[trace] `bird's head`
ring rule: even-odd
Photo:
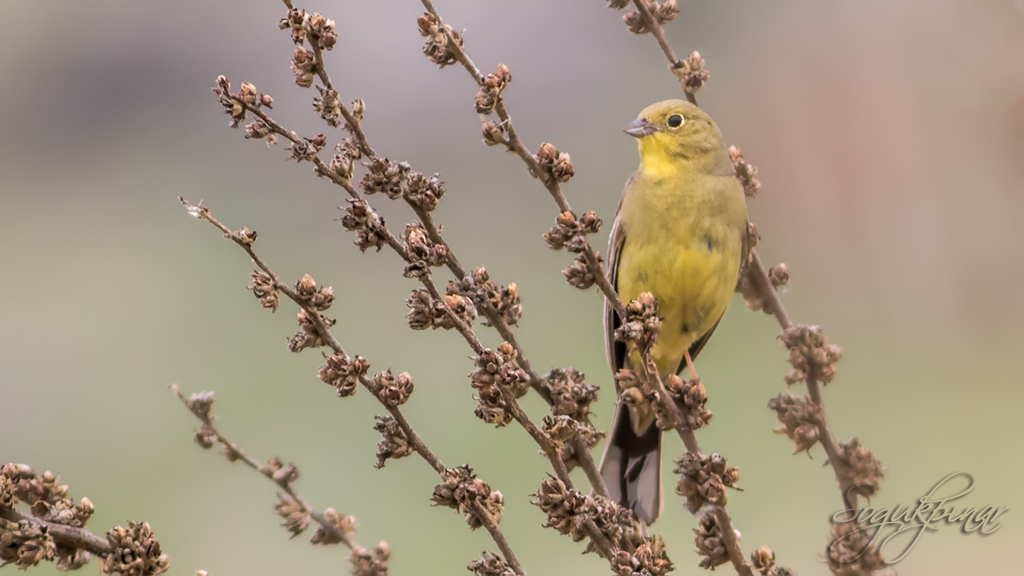
[[[725,150],[721,134],[716,124],[707,114],[695,105],[685,100],[668,100],[647,106],[638,117],[623,128],[624,132],[638,139],[641,160],[646,169],[661,173],[687,165],[712,172],[726,171],[731,172],[732,168]]]

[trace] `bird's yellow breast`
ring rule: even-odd
[[[635,175],[624,196],[620,214],[626,235],[618,261],[617,286],[620,295],[626,303],[644,292],[651,292],[657,299],[663,320],[660,333],[651,352],[661,374],[674,373],[689,346],[714,326],[724,313],[735,288],[746,221],[744,200],[735,178],[688,173],[677,169],[674,174],[666,174],[668,166],[650,163],[645,157],[646,175],[643,168]]]

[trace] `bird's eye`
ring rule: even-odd
[[[680,115],[674,114],[668,117],[667,122],[669,126],[673,128],[677,128],[682,125],[683,119]]]

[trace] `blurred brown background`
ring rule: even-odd
[[[260,254],[286,279],[307,273],[335,288],[338,339],[380,369],[409,370],[417,380],[408,418],[449,466],[468,462],[507,497],[503,529],[530,574],[606,573],[604,562],[541,525],[544,516],[527,502],[547,468],[521,429],[492,429],[472,416],[469,352],[455,334],[410,332],[403,302],[412,286],[393,253],[360,254],[336,221],[343,194],[283,155],[230,130],[209,88],[219,73],[274,95],[277,120],[307,135],[326,130],[309,107],[314,93],[291,84],[289,36],[276,28],[281,2],[38,1],[6,5],[0,27],[0,458],[58,472],[77,498],[87,494],[98,508],[89,526],[99,533],[128,518],[149,520],[173,561],[173,574],[334,573],[343,570],[344,551],[289,540],[271,510],[275,489],[263,479],[192,444],[193,421],[166,389],[174,381],[188,392],[215,389],[222,429],[255,456],[294,460],[304,475],[297,488],[311,503],[358,516],[360,543],[390,542],[393,574],[457,574],[491,542],[485,532],[470,533],[457,513],[427,505],[436,476],[413,457],[375,471],[374,401],[364,391],[343,401],[316,379],[317,352],[291,355],[283,344],[295,328],[292,306],[270,315],[245,291],[249,261],[211,228],[188,217],[175,198],[203,199],[228,226],[258,229]],[[760,170],[763,189],[749,209],[763,236],[759,249],[767,263],[787,262],[794,277],[784,300],[796,321],[822,324],[844,351],[838,378],[825,392],[833,428],[840,440],[855,434],[889,467],[874,505],[911,504],[948,472],[969,471],[976,488],[961,504],[1009,506],[1002,529],[987,538],[948,527],[926,535],[897,570],[903,575],[1009,573],[1019,564],[1022,401],[1017,360],[1024,345],[1020,257],[1024,138],[1024,0],[923,0],[844,2],[687,2],[667,33],[678,53],[701,50],[713,75],[699,100]],[[471,80],[457,66],[440,71],[420,54],[419,2],[319,2],[300,4],[336,19],[340,40],[327,62],[344,99],[366,99],[366,130],[377,150],[448,182],[437,217],[464,264],[486,264],[497,282],[518,282],[526,312],[518,332],[536,368],[574,365],[604,388],[596,418],[608,421],[613,399],[603,355],[600,297],[565,286],[560,273],[569,257],[547,250],[539,236],[554,221],[554,205],[517,159],[481,145]],[[653,38],[632,36],[601,0],[437,1],[437,8],[465,36],[470,55],[485,72],[504,61],[515,77],[506,95],[515,123],[531,149],[548,140],[571,154],[578,175],[564,189],[578,212],[593,208],[610,224],[622,183],[637,163],[634,142],[618,130],[648,103],[680,95]],[[784,355],[773,319],[746,311],[738,297],[699,364],[716,418],[699,440],[741,469],[744,492],[730,494],[730,508],[747,551],[768,543],[781,563],[804,575],[825,573],[826,518],[839,507],[838,493],[820,450],[794,457],[765,402],[783,389]],[[691,535],[694,520],[670,491],[660,530],[680,574],[698,573]],[[401,206],[375,198],[396,230],[409,217]],[[678,439],[667,439],[668,454],[682,452]],[[543,407],[532,396],[527,406],[539,417]]]

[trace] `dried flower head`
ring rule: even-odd
[[[569,181],[574,174],[570,157],[567,153],[561,152],[553,145],[547,142],[542,143],[537,153],[534,157],[542,173],[538,177],[545,181],[549,178],[556,182],[564,183]]]
[[[368,167],[368,171],[359,183],[365,194],[385,193],[390,199],[396,199],[402,197],[404,189],[403,185],[411,170],[410,165],[406,162],[392,162],[388,159],[378,157],[373,159]]]
[[[291,484],[299,479],[300,475],[299,471],[295,465],[291,463],[285,464],[279,457],[272,457],[267,462],[259,471],[284,489],[288,489]]]
[[[636,299],[629,302],[626,307],[627,316],[624,323],[615,331],[615,339],[622,341],[639,341],[646,351],[652,344],[660,329],[661,321],[656,298],[650,292],[643,292]]]
[[[327,341],[325,335],[321,334],[316,323],[310,315],[304,309],[297,312],[297,322],[302,330],[291,337],[288,341],[288,349],[293,352],[297,353],[307,348],[313,348],[327,346]],[[327,317],[321,314],[318,314],[320,322],[324,327],[328,329],[336,323],[336,320]]]
[[[426,37],[427,41],[422,50],[427,57],[441,68],[456,63],[458,59],[457,51],[461,51],[464,44],[462,34],[457,32],[450,26],[442,23],[433,14],[425,13],[416,19],[421,36]]]
[[[297,162],[308,161],[312,162],[316,158],[318,153],[326,146],[326,138],[324,134],[320,133],[311,138],[305,136],[297,142],[294,142],[285,149],[289,154],[286,160],[293,160]]]
[[[354,546],[351,551],[349,558],[351,566],[351,574],[354,576],[387,576],[388,572],[388,562],[390,558],[390,548],[386,542],[381,541],[372,552],[360,546]]]
[[[563,270],[563,275],[569,285],[581,289],[589,289],[596,282],[596,278],[592,270],[587,261],[585,254],[580,253],[576,256],[572,264]],[[599,265],[603,264],[603,258],[600,254],[595,252],[595,256]]]
[[[884,467],[881,463],[872,453],[862,446],[859,440],[854,437],[838,445],[839,451],[838,458],[842,465],[836,467],[838,472],[844,477],[845,485],[849,487],[847,491],[850,494],[868,497],[876,494],[884,477]]]
[[[556,444],[560,449],[564,443],[572,439],[578,432],[580,427],[579,423],[568,416],[556,416],[548,415],[543,417],[541,428],[548,438]]]
[[[486,551],[482,553],[481,557],[471,562],[467,567],[469,571],[473,572],[475,576],[516,576],[516,573],[499,555]]]
[[[350,111],[353,118],[358,121],[364,117],[366,108],[365,102],[361,99],[354,99],[350,105]],[[352,127],[347,124],[346,129],[352,132]]]
[[[886,564],[884,559],[878,550],[872,543],[872,534],[867,531],[865,527],[853,522],[833,523],[829,541],[826,551],[826,559],[833,574],[837,576],[854,576],[860,574],[871,573],[885,568]]]
[[[166,554],[162,554],[159,542],[155,539],[148,523],[128,521],[128,528],[115,527],[106,534],[113,551],[104,558],[102,569],[105,574],[117,574],[125,576],[153,576],[164,573],[169,567],[170,559]]]
[[[57,548],[50,533],[43,525],[29,521],[13,522],[0,517],[0,566],[12,563],[24,571],[42,561],[53,561],[57,554]]]
[[[348,230],[356,232],[355,243],[363,253],[369,248],[373,247],[379,252],[386,242],[388,233],[383,219],[363,200],[349,200],[349,205],[345,207],[346,213],[340,220],[341,225]]]
[[[241,101],[239,96],[231,93],[231,86],[226,78],[222,75],[217,77],[216,84],[211,90],[217,95],[220,105],[224,108],[224,112],[232,118],[228,125],[235,129],[246,117],[246,107]]]
[[[774,429],[775,432],[784,434],[793,442],[795,450],[793,454],[810,450],[819,440],[818,426],[821,422],[822,415],[820,407],[805,397],[786,393],[777,396],[768,401],[768,408],[776,412],[777,417],[783,426]]]
[[[291,533],[293,538],[299,535],[305,531],[310,521],[310,513],[302,503],[284,495],[278,494],[278,500],[274,507],[275,513],[284,520],[283,526]]]
[[[215,400],[215,393],[207,391],[193,394],[187,399],[187,408],[202,421],[208,421],[211,417],[212,404]]]
[[[383,468],[386,460],[402,458],[411,454],[416,450],[410,445],[405,432],[394,418],[390,416],[375,416],[376,422],[374,429],[382,435],[382,439],[378,446],[377,456],[378,460],[375,468]]]
[[[211,449],[219,440],[213,428],[206,424],[202,424],[194,433],[194,440],[202,449]]]
[[[279,28],[283,30],[290,30],[292,41],[296,44],[301,44],[305,41],[306,35],[305,27],[306,19],[306,14],[304,10],[296,9],[289,9],[288,14],[278,22]]]
[[[337,91],[333,89],[327,89],[317,86],[320,96],[313,99],[313,107],[314,111],[319,113],[322,119],[331,127],[339,127],[341,118],[341,105]]]
[[[774,310],[772,306],[762,293],[761,288],[751,274],[746,270],[742,270],[737,282],[736,291],[742,294],[746,302],[747,308],[754,311],[760,310],[769,315],[774,314]],[[788,284],[790,278],[787,264],[781,263],[770,268],[767,274],[769,281],[776,290]],[[748,246],[752,249],[759,238],[755,225],[750,224],[748,228]]]
[[[729,561],[729,557],[721,533],[722,528],[718,523],[715,515],[711,510],[701,516],[698,529],[694,529],[696,550],[702,555],[699,565],[703,568],[712,569]]]
[[[504,121],[500,122],[491,121],[481,116],[481,128],[483,139],[483,143],[488,146],[494,146],[500,144],[508,145],[508,141],[506,135],[506,129],[507,123]]]
[[[418,172],[413,172],[408,175],[404,197],[409,204],[426,212],[430,212],[435,209],[440,198],[444,195],[445,191],[438,174],[428,177]]]
[[[493,111],[502,91],[506,88],[511,81],[511,75],[507,67],[503,64],[499,64],[493,73],[487,75],[484,79],[480,89],[475,96],[475,108],[478,113],[483,114],[489,114]]]
[[[459,293],[470,297],[478,308],[488,306],[500,315],[508,326],[516,325],[522,314],[522,306],[517,284],[513,283],[503,287],[490,280],[489,275],[484,267],[478,267],[472,271],[471,281],[464,280],[461,284],[450,283],[447,290],[449,294]],[[490,320],[484,320],[485,326],[491,326]]]
[[[362,153],[357,144],[350,137],[344,139],[335,146],[335,154],[327,166],[327,170],[337,176],[346,181],[351,179],[353,171],[354,163],[362,157]],[[320,167],[317,165],[317,176],[327,176],[328,174],[319,173]]]
[[[545,241],[553,250],[559,250],[566,246],[572,239],[576,237],[580,227],[574,214],[567,211],[559,214],[556,218],[556,225],[542,235]]]
[[[751,564],[755,570],[764,576],[769,576],[775,563],[775,556],[773,551],[767,546],[761,546],[751,554]]]
[[[663,538],[659,534],[644,538],[632,553],[633,574],[660,576],[670,573],[674,567],[667,555]]]
[[[504,343],[496,350],[486,349],[476,357],[477,368],[469,375],[471,384],[477,392],[478,404],[474,412],[478,418],[499,427],[509,424],[513,417],[503,393],[503,389],[513,397],[518,398],[525,394],[529,384],[528,375],[515,363],[516,353],[510,344]]]
[[[333,288],[329,286],[317,286],[314,280],[310,275],[306,274],[295,284],[295,290],[303,304],[312,310],[321,311],[329,309],[334,300],[333,292]]]
[[[644,4],[654,21],[655,25],[659,27],[672,20],[678,14],[679,9],[675,0],[668,0],[659,4],[656,0],[644,0]],[[650,28],[647,21],[639,11],[633,11],[623,15],[623,20],[629,31],[635,34],[645,34],[651,32]],[[620,9],[625,7],[626,2],[617,2],[609,1],[609,7]]]
[[[662,25],[674,19],[679,12],[676,0],[666,0],[656,7],[656,9],[653,13],[658,24]]]
[[[488,114],[492,113],[497,101],[496,95],[492,92],[481,88],[481,90],[476,93],[474,101],[475,109],[479,114]]]
[[[433,242],[421,224],[417,223],[407,224],[403,235],[405,242],[405,252],[409,263],[402,274],[408,278],[427,276],[430,267],[437,267],[445,264],[449,256],[449,251],[446,244]]]
[[[841,349],[836,345],[827,343],[820,326],[795,325],[785,330],[780,334],[779,339],[786,347],[789,352],[788,360],[792,367],[785,376],[786,383],[791,385],[811,378],[824,384],[831,382],[835,375],[835,364],[841,357]]]
[[[400,373],[397,377],[393,376],[391,370],[389,369],[375,375],[372,379],[372,389],[375,396],[388,408],[394,408],[405,403],[408,399],[412,392],[414,387],[411,375],[407,372]]]
[[[674,472],[680,476],[675,493],[686,498],[686,508],[694,514],[707,504],[723,506],[727,503],[725,488],[734,488],[739,479],[738,469],[727,465],[726,458],[717,454],[706,455],[691,453],[685,453],[677,460]]]
[[[789,283],[789,274],[787,264],[781,263],[769,269],[768,274],[769,279],[775,289],[779,289]]]
[[[597,398],[598,387],[585,382],[584,374],[572,368],[560,369],[555,368],[549,373],[545,383],[551,392],[552,402],[552,413],[559,416],[563,415],[568,416],[581,423],[589,422],[591,405]]]
[[[352,358],[339,354],[325,356],[326,364],[319,369],[318,376],[323,382],[336,388],[339,397],[347,397],[355,393],[360,378],[364,377],[368,370],[370,364],[360,356]]]
[[[452,329],[456,327],[456,319],[466,326],[471,327],[477,314],[476,308],[470,299],[458,294],[446,294],[442,297],[443,301],[443,306],[439,307],[436,301],[434,305],[434,313],[435,319],[434,326],[443,329]]]
[[[274,135],[271,128],[261,120],[258,119],[245,126],[245,138],[250,139],[267,139],[268,147],[276,143],[276,135]]]
[[[322,519],[325,520],[329,527],[319,523],[310,541],[313,545],[330,545],[350,541],[351,536],[355,533],[357,526],[356,520],[353,516],[349,516],[339,513],[332,508],[328,508],[322,512]]]
[[[495,525],[500,522],[503,509],[503,497],[500,492],[491,489],[487,483],[476,477],[469,466],[464,465],[444,471],[442,483],[435,486],[431,499],[434,505],[456,509],[463,513],[467,522],[472,529],[485,525]]]
[[[315,75],[316,61],[314,53],[297,44],[294,51],[290,66],[294,74],[294,81],[296,85],[306,88],[312,86]]]
[[[457,321],[470,328],[477,314],[476,308],[470,299],[457,293],[457,286],[450,282],[447,293],[439,300],[433,299],[427,290],[421,288],[413,289],[410,298],[406,300],[406,305],[410,309],[407,315],[407,321],[410,327],[415,330],[423,330],[430,328],[455,329]]]
[[[334,20],[326,18],[319,13],[315,13],[306,20],[306,29],[310,42],[314,44],[321,50],[331,50],[337,42],[337,36],[335,32],[335,24]]]
[[[699,52],[694,51],[685,59],[681,62],[683,66],[679,68],[673,67],[669,68],[682,80],[685,91],[689,94],[696,94],[704,85],[710,77],[710,73],[704,68],[705,62]]]
[[[686,426],[691,430],[696,430],[706,426],[713,415],[705,406],[707,400],[705,388],[699,378],[695,380],[683,380],[674,373],[664,379],[664,386],[684,416]]]
[[[756,177],[758,171],[756,167],[746,162],[740,148],[731,145],[728,151],[729,157],[733,164],[736,177],[742,184],[747,197],[751,198],[755,197],[760,187],[760,183]]]
[[[560,479],[552,477],[543,481],[537,493],[533,495],[532,503],[540,508],[546,515],[545,527],[553,528],[561,534],[568,535],[576,542],[583,540],[587,536],[583,524],[577,517],[583,515],[588,515],[597,511],[593,499],[574,489],[568,489]]]

